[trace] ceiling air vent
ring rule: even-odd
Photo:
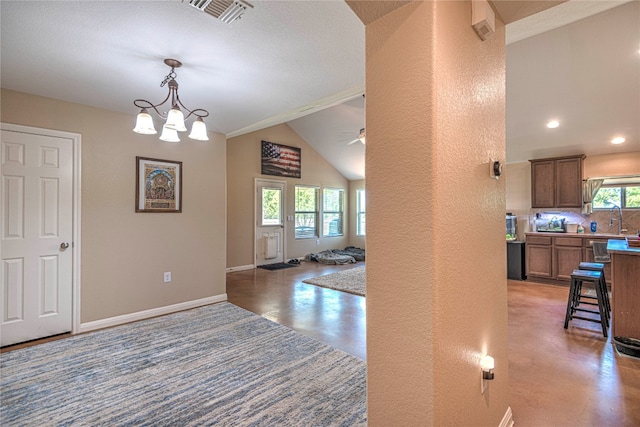
[[[253,8],[252,5],[242,0],[189,0],[189,4],[194,7],[226,23],[230,23],[241,17],[248,8]]]

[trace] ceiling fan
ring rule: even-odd
[[[360,143],[365,144],[365,128],[361,128],[358,137],[355,139],[349,142],[347,145],[349,145],[353,144],[357,142],[362,142]]]

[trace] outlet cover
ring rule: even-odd
[[[171,272],[164,272],[164,283],[166,283],[171,282],[172,278],[171,277]]]

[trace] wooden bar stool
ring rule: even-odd
[[[604,269],[605,265],[602,263],[581,262],[578,268],[579,270],[598,271],[602,273],[600,282],[602,293],[603,294],[608,317],[610,320],[611,314],[611,307],[610,300],[605,278]],[[592,299],[598,299],[595,297],[586,297]]]
[[[567,329],[570,320],[575,319],[580,319],[601,324],[604,337],[608,337],[607,330],[609,323],[601,287],[602,272],[576,269],[572,273],[566,314],[565,319],[564,328]],[[586,296],[582,292],[582,286],[583,282],[592,283],[596,292],[597,303],[579,301]],[[577,311],[598,315],[599,319],[592,318],[575,315]],[[598,310],[591,310],[578,307],[580,303],[598,306]]]

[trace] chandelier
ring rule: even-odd
[[[157,134],[152,117],[149,113],[150,108],[160,117],[165,120],[162,130],[162,133],[159,139],[168,142],[180,142],[178,132],[186,132],[185,119],[188,119],[192,115],[196,117],[193,123],[191,131],[188,137],[195,140],[205,141],[209,140],[205,124],[203,118],[208,116],[209,112],[203,109],[198,109],[190,110],[184,106],[179,97],[178,92],[178,84],[176,78],[175,68],[179,68],[183,64],[179,61],[174,59],[165,59],[163,63],[172,68],[170,72],[164,79],[160,85],[161,87],[168,86],[169,91],[165,99],[156,105],[144,99],[136,99],[133,104],[142,109],[137,117],[136,124],[133,131],[140,134]],[[164,114],[159,111],[157,107],[161,106],[170,100],[171,104],[171,108],[168,113]],[[188,114],[185,116],[182,110],[185,110]]]

